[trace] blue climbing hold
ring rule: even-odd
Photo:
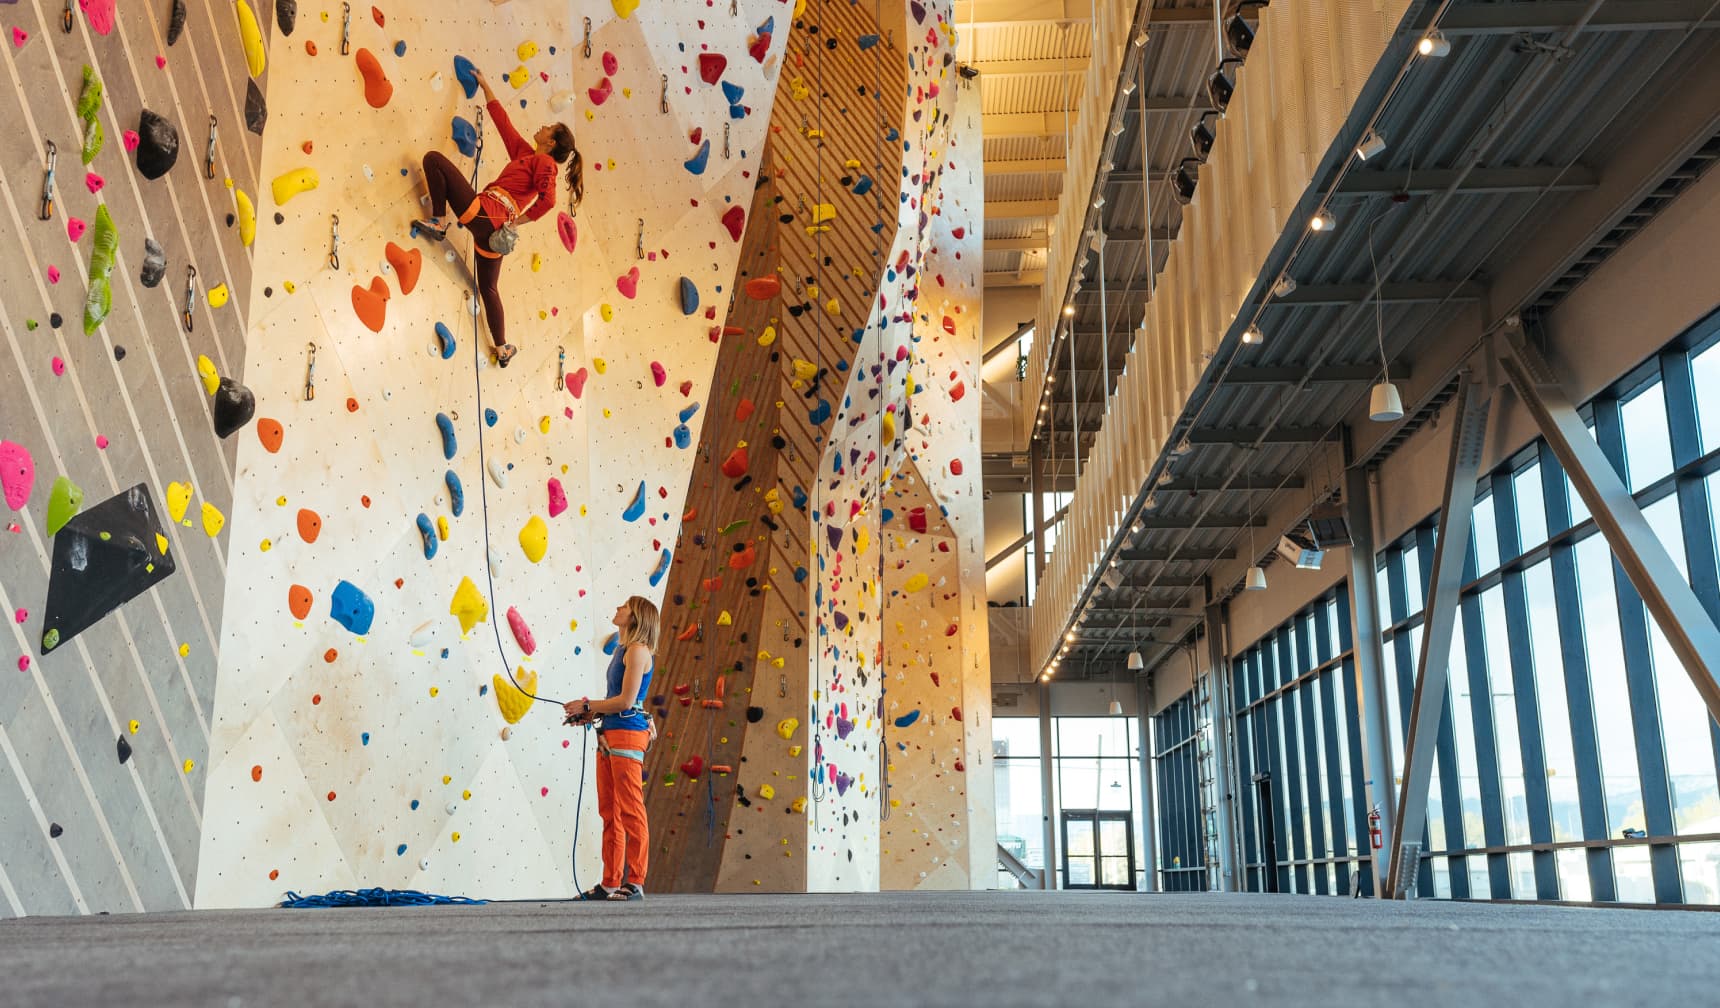
[[[804,489],[797,485],[793,488],[792,497],[794,506],[797,510],[805,507],[808,502],[808,495]]]
[[[404,40],[400,40],[395,43],[393,50],[396,57],[403,57],[407,50],[407,46]]]
[[[457,474],[451,469],[445,473],[445,479],[450,495],[450,508],[454,517],[459,517],[463,514],[464,504],[463,484]]]
[[[735,104],[739,102],[744,93],[744,88],[725,80],[720,85],[726,100],[731,104]]]
[[[438,543],[435,529],[433,524],[426,514],[420,513],[416,519],[416,525],[421,535],[423,552],[426,559],[433,559],[436,553]]]
[[[416,811],[420,805],[420,800],[415,799],[410,802],[410,810]]]
[[[679,280],[679,294],[681,309],[684,315],[692,315],[699,309],[699,293],[696,285],[689,277],[683,276]]]
[[[697,153],[691,158],[684,162],[684,167],[692,174],[696,176],[701,175],[705,172],[711,147],[710,142],[707,138],[701,145]]]
[[[486,408],[484,415],[486,425],[490,427],[494,427],[499,419],[497,412],[492,408]]]
[[[370,732],[364,732],[361,736],[361,744],[368,746],[370,739]]]
[[[882,522],[887,523],[893,519],[894,515],[893,509],[885,507],[882,511]]]
[[[454,74],[463,88],[466,99],[474,98],[478,90],[477,76],[474,64],[467,57],[456,55],[454,59]]]
[[[401,856],[404,855],[407,849],[407,845],[403,843],[397,846],[397,856]]]
[[[443,322],[436,322],[435,327],[435,332],[439,341],[441,358],[445,360],[452,358],[456,350],[456,340],[450,329]]]
[[[651,587],[656,587],[660,582],[669,569],[672,557],[670,550],[666,548],[662,550],[658,565],[648,578]]]
[[[457,440],[453,421],[444,413],[437,413],[436,422],[443,438],[444,459],[452,460],[457,452]]]
[[[700,408],[700,403],[694,402],[680,410],[678,416],[679,421],[683,424],[687,423],[697,413]]]
[[[691,435],[689,427],[684,423],[676,426],[672,433],[673,442],[678,449],[686,449],[690,447],[691,443]]]
[[[859,37],[857,41],[859,49],[863,51],[871,49],[880,42],[880,36],[877,34],[867,34]]]
[[[898,728],[907,728],[916,722],[920,718],[921,711],[917,709],[894,719],[894,726]]]
[[[862,174],[856,183],[852,191],[856,195],[864,195],[869,192],[872,187],[873,183],[872,179],[868,176]]]
[[[757,29],[755,34],[762,35],[774,35],[774,16],[769,16]]]
[[[796,583],[803,583],[809,575],[807,569],[803,566],[797,566],[793,576]]]
[[[618,645],[619,641],[618,632],[612,632],[604,641],[602,648],[602,653],[607,656],[613,655]]]
[[[624,520],[631,523],[636,521],[643,516],[646,508],[646,486],[642,480],[639,485],[633,502],[625,509],[622,516]]]
[[[886,140],[892,142],[896,141],[900,136],[899,132],[893,127],[892,127],[886,131]]]
[[[740,104],[732,104],[729,108],[729,114],[731,119],[736,120],[744,119],[748,112],[747,106]]]
[[[352,633],[361,636],[369,632],[375,616],[374,603],[364,592],[348,581],[341,580],[331,594],[331,617]]]
[[[476,155],[478,139],[475,127],[472,123],[463,117],[457,116],[452,119],[452,138],[456,147],[462,155],[469,157]]]
[[[816,406],[809,414],[809,421],[815,426],[821,426],[830,419],[832,409],[831,405],[827,400],[820,398]]]

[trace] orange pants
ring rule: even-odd
[[[603,872],[602,885],[612,889],[627,881],[643,887],[648,865],[648,826],[643,796],[643,759],[618,754],[627,751],[643,753],[650,742],[648,732],[643,730],[610,730],[600,736],[597,769],[597,793],[599,813],[603,820],[602,853]]]

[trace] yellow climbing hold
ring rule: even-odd
[[[612,0],[612,5],[618,17],[625,19],[630,17],[639,5],[640,0]]]
[[[795,813],[804,813],[805,809],[806,801],[805,797],[798,797],[790,803],[790,809]]]
[[[543,264],[541,253],[534,252],[531,259],[530,266],[532,273],[540,272]],[[540,316],[544,313],[540,312]]]
[[[865,526],[860,526],[856,528],[855,543],[855,551],[856,555],[864,555],[869,546],[870,540],[870,536],[869,532]]]
[[[803,383],[811,381],[817,375],[818,369],[817,365],[812,362],[799,359],[795,359],[792,363],[794,378],[794,387],[799,388]]]
[[[813,205],[811,224],[823,224],[836,219],[836,210],[833,204],[822,203]]]
[[[593,368],[596,373],[600,375],[606,373],[607,363],[604,358],[593,358]]]
[[[463,577],[456,591],[449,612],[459,618],[463,632],[469,632],[475,624],[487,621],[488,607],[486,600],[469,577]]]
[[[162,535],[157,532],[155,536],[158,552],[163,556],[167,555],[169,548],[169,541]]]
[[[193,772],[195,765],[194,761],[188,757],[183,764],[183,770],[185,774],[189,774]]]
[[[803,750],[801,745],[790,746],[789,752],[790,758],[799,758]]]
[[[523,88],[530,79],[530,72],[522,65],[517,67],[506,76],[506,80],[517,90]]]
[[[234,0],[239,26],[241,39],[246,57],[248,71],[251,77],[258,78],[264,73],[266,62],[266,49],[259,24],[253,10],[245,0]]]
[[[276,177],[271,184],[272,193],[276,206],[282,206],[297,195],[317,188],[320,184],[320,177],[316,170],[307,166],[291,170]]]
[[[217,309],[225,306],[229,299],[230,293],[226,285],[222,283],[210,289],[207,294],[207,300],[211,309]]]
[[[287,294],[291,294],[296,292],[296,284],[291,281],[283,281],[283,288]]]
[[[220,377],[213,362],[205,355],[199,355],[196,364],[198,373],[207,394],[211,396],[215,395],[218,390],[220,382]]]
[[[224,527],[225,517],[222,512],[211,503],[205,502],[202,506],[201,514],[203,527],[208,536],[212,538],[217,537]]]
[[[798,718],[789,717],[779,721],[776,726],[776,732],[782,739],[787,740],[791,739],[799,726]]]
[[[551,418],[547,415],[543,415],[540,419],[538,427],[541,433],[546,435],[550,432],[551,422]]]
[[[795,101],[805,100],[811,96],[811,89],[801,78],[795,77],[790,82],[791,96]]]
[[[506,677],[500,674],[493,675],[492,684],[501,714],[509,724],[517,724],[528,711],[532,702],[525,692],[536,692],[538,676],[535,670],[527,670],[522,666],[516,670],[515,679],[521,684],[518,688]]]
[[[246,247],[250,247],[254,242],[256,231],[256,212],[252,199],[242,190],[235,187],[234,191],[241,242]]]
[[[135,719],[129,720],[128,727],[129,733],[136,735],[140,729],[140,722]]]
[[[437,521],[437,532],[438,540],[444,542],[448,540],[449,534],[449,525],[447,516],[443,515],[439,515]]]
[[[530,40],[528,40],[520,43],[516,50],[516,56],[522,63],[531,59],[536,56],[539,51],[537,44]]]
[[[432,698],[436,698],[439,694],[439,687],[435,686],[431,686],[429,689],[429,696]]]
[[[169,516],[172,521],[177,524],[184,520],[194,490],[191,485],[174,481],[167,486],[166,499]]]
[[[442,778],[442,784],[445,785],[450,784],[452,779],[450,775],[444,775]]]
[[[463,790],[462,795],[462,799],[469,801],[471,798],[471,790]]]
[[[757,340],[758,345],[767,347],[773,344],[778,336],[774,325],[767,325]]]
[[[880,429],[880,436],[883,442],[887,443],[895,440],[897,432],[895,414],[890,412],[886,412],[881,416]]]
[[[774,798],[775,794],[775,790],[773,786],[769,784],[763,784],[758,787],[757,791],[758,797],[764,800],[770,800]]]
[[[826,301],[824,307],[827,314],[833,317],[841,315],[841,305],[839,299],[833,297]]]
[[[519,534],[519,541],[522,549],[529,561],[535,564],[541,561],[547,552],[547,525],[539,515],[532,515]]]
[[[458,831],[451,833],[451,841],[455,843],[459,842],[461,835]]]
[[[181,643],[178,649],[178,653],[180,657],[188,657],[191,650],[189,643]]]
[[[731,626],[733,621],[730,613],[726,610],[722,610],[719,615],[716,621],[716,625],[721,626]]]
[[[272,548],[272,541],[268,539],[262,539],[259,545],[260,552],[269,552]]]
[[[903,587],[904,591],[908,593],[916,593],[925,589],[929,584],[929,577],[924,573],[917,573],[909,578],[905,583]]]
[[[613,320],[613,307],[608,303],[604,303],[600,305],[600,316],[604,322],[609,322]]]
[[[763,498],[771,514],[781,514],[784,509],[784,505],[781,499],[780,493],[780,489],[773,487],[764,494]]]

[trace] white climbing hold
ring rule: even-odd
[[[498,488],[506,488],[507,482],[507,469],[505,463],[499,458],[494,458],[489,461],[487,468],[492,480]]]
[[[434,637],[434,621],[426,621],[415,628],[409,637],[409,644],[415,648],[422,648],[430,644]]]
[[[527,432],[523,427],[516,425],[513,434],[514,440],[516,444],[523,444],[527,436]]]

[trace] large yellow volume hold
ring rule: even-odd
[[[519,532],[519,541],[522,549],[529,561],[535,564],[541,561],[547,552],[547,542],[548,528],[541,516],[533,515]]]
[[[234,192],[240,236],[242,245],[246,247],[252,246],[256,232],[256,214],[254,204],[248,195],[242,190],[235,187]]]
[[[538,683],[537,671],[521,667],[516,669],[513,679],[521,685],[517,687],[502,674],[494,674],[492,683],[500,712],[508,724],[517,724],[529,710],[532,700],[525,693],[536,691]]]
[[[240,34],[247,61],[248,72],[252,78],[260,78],[266,67],[266,49],[259,24],[251,7],[243,0],[234,0],[240,30]]]
[[[488,608],[486,600],[469,577],[463,577],[455,593],[450,610],[451,614],[456,615],[461,623],[463,633],[471,630],[474,625],[487,620]]]
[[[283,206],[290,200],[300,194],[317,188],[320,184],[320,177],[316,170],[307,166],[291,170],[276,177],[271,184],[272,193],[276,206]]]

